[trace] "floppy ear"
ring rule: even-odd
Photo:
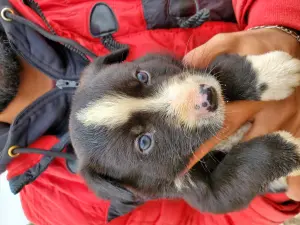
[[[105,177],[96,173],[96,172],[89,168],[85,168],[80,171],[80,173],[86,181],[89,187],[95,192],[97,196],[103,199],[111,200],[110,205],[108,212],[108,222],[118,217],[128,213],[144,202],[135,198],[133,193],[123,187],[116,181],[109,177]]]
[[[124,48],[114,51],[107,55],[103,57],[99,57],[95,60],[96,62],[96,64],[104,65],[108,65],[116,63],[120,63],[126,59],[128,55],[129,51],[129,48]]]
[[[88,185],[95,194],[100,197],[108,200],[117,199],[123,201],[130,202],[135,201],[135,197],[134,194],[125,188],[121,186],[121,184],[117,181],[107,176],[102,176],[104,175],[99,174],[92,169],[87,167],[85,167],[79,171],[80,174],[85,180]]]
[[[99,71],[99,70],[108,65],[114,64],[116,63],[120,63],[126,59],[128,55],[129,51],[129,49],[127,48],[123,48],[112,52],[109,54],[105,56],[100,56],[96,58],[92,64],[92,65],[94,68],[95,69]]]
[[[130,212],[143,203],[141,202],[126,202],[124,201],[112,200],[108,212],[107,220],[109,220],[106,222],[109,222],[114,219],[120,216],[122,216]]]
[[[80,79],[80,86],[84,85],[87,81],[87,83],[92,82],[91,80],[93,79],[98,72],[104,68],[109,65],[123,62],[127,57],[129,53],[129,48],[123,48],[112,52],[107,55],[98,57],[92,62],[82,71]]]

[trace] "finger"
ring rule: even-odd
[[[231,135],[244,124],[249,121],[253,120],[254,116],[268,103],[256,101],[237,101],[226,104],[225,115],[225,119],[223,127],[211,140],[212,142],[217,143]]]
[[[236,129],[238,128],[246,122],[254,119],[254,115],[255,115],[259,112],[268,104],[267,102],[257,101],[234,101],[236,102],[231,102],[227,104],[226,103],[225,114],[225,124],[227,124]]]
[[[194,49],[185,55],[183,59],[183,63],[190,66],[198,68],[206,68],[213,59],[217,56],[223,53],[228,53],[237,52],[237,47],[238,45],[236,43],[234,44],[236,38],[235,37],[232,33],[227,33],[229,34],[222,34],[216,35],[207,42],[204,44]]]
[[[289,176],[287,179],[288,186],[288,190],[286,194],[289,198],[295,201],[300,201],[300,176]]]
[[[256,113],[262,109],[265,103],[264,102],[248,101],[237,101],[235,102],[229,103],[226,105],[225,119],[223,128],[213,137],[201,145],[194,153],[185,171],[187,171],[191,168],[209,152],[214,146],[218,144],[223,140],[230,136],[245,123],[253,118]],[[226,112],[231,112],[227,114]]]
[[[195,68],[206,68],[214,58],[218,55],[222,53],[221,49],[220,49],[216,46],[214,46],[214,43],[209,42],[195,49],[194,49],[185,55],[183,59],[183,63],[186,65],[188,65]]]
[[[288,127],[290,119],[293,123],[295,120],[293,118],[297,112],[297,107],[295,107],[296,97],[295,93],[289,97],[280,101],[269,101],[264,104],[264,109],[259,112],[255,115],[254,122],[250,130],[244,137],[241,141],[247,141],[253,138],[260,136],[280,130],[288,128],[287,130],[291,132],[292,131],[296,132],[290,128],[292,127]]]
[[[256,120],[252,125],[251,129],[247,132],[245,136],[243,137],[242,142],[247,141],[254,138],[265,135],[274,131],[279,130],[275,128],[271,129],[267,126],[263,124],[264,123]]]

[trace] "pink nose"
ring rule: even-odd
[[[195,107],[194,107],[197,112],[197,114],[205,114],[211,112],[215,112],[218,107],[218,97],[215,88],[205,84],[201,84],[199,87],[199,92],[197,95],[195,103]]]

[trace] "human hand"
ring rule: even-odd
[[[208,41],[204,44],[192,50],[185,55],[182,61],[192,67],[200,68],[204,68],[217,56],[224,53],[235,53],[243,56],[246,55],[256,55],[263,54],[268,52],[277,50],[284,51],[297,58],[300,58],[300,44],[295,38],[288,34],[280,30],[276,29],[272,29],[264,28],[266,29],[251,30],[229,33],[221,33],[214,36]]]
[[[189,168],[211,150],[216,145],[223,139],[231,135],[247,121],[253,121],[252,129],[244,136],[244,141],[279,130],[285,130],[290,132],[297,137],[300,137],[300,114],[299,110],[300,104],[300,88],[298,88],[293,95],[286,99],[279,101],[260,102],[248,101],[233,102],[226,105],[226,117],[224,125],[220,132],[213,138],[203,144],[196,153],[188,168]],[[262,29],[258,30],[253,30],[222,34],[217,35],[203,45],[193,50],[186,55],[183,60],[186,64],[193,67],[204,68],[217,56],[224,53],[236,53],[242,55],[253,55],[262,54],[270,51],[279,50],[287,52],[295,57],[300,58],[300,44],[291,36],[279,30],[273,29]],[[300,176],[288,177],[289,188],[287,194],[292,200],[300,201]]]

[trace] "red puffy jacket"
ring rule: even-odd
[[[119,30],[114,36],[118,42],[128,44],[130,48],[129,60],[136,58],[147,52],[158,49],[168,49],[180,56],[184,55],[188,51],[204,43],[217,33],[226,32],[231,32],[259,25],[265,25],[276,24],[300,30],[300,4],[298,0],[233,0],[234,11],[237,19],[237,23],[227,22],[209,21],[198,27],[186,29],[178,28],[166,29],[153,25],[153,29],[149,29],[151,18],[147,17],[144,6],[152,1],[132,0],[104,0],[113,9],[119,23]],[[64,159],[55,159],[45,171],[33,182],[25,186],[20,193],[23,209],[28,219],[36,225],[98,225],[106,223],[109,202],[97,198],[87,187],[79,176],[72,174],[68,171]],[[189,206],[182,200],[161,200],[151,201],[137,208],[130,213],[112,220],[109,224],[123,225],[127,224],[134,225],[235,225],[243,224],[248,225],[259,225],[278,224],[298,213],[300,208],[300,204],[289,200],[283,193],[256,198],[246,210],[224,215],[216,215],[199,212]],[[76,41],[98,55],[109,53],[100,43],[98,39],[91,36],[89,30],[89,19],[88,15],[97,1],[93,0],[68,0],[60,1],[38,0],[40,7],[49,22],[59,36],[70,38]],[[22,154],[11,162],[8,166],[8,179],[18,176],[42,159],[40,155],[32,154]],[[42,20],[19,0],[10,0],[12,4],[19,14],[47,29]],[[49,149],[59,141],[55,136],[43,136],[29,146],[33,148]]]

